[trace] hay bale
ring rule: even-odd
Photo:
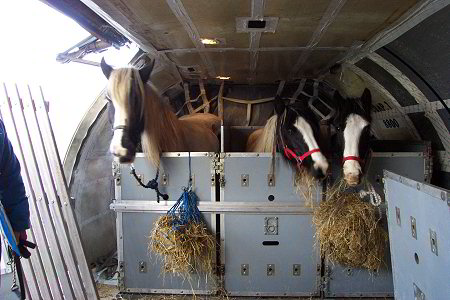
[[[201,273],[212,274],[214,269],[215,261],[215,238],[208,230],[203,222],[190,222],[177,230],[173,226],[174,217],[167,215],[163,215],[155,222],[154,227],[149,237],[149,251],[158,254],[163,263],[162,269],[162,273],[172,273],[184,277],[189,277],[194,273],[198,274]]]
[[[315,196],[317,192],[317,180],[306,170],[303,168],[296,172],[294,180],[296,193],[302,197],[303,197],[306,207],[314,207],[314,202]]]
[[[317,241],[320,245],[320,251],[322,255],[327,255],[331,262],[336,262],[345,266],[359,268],[365,268],[372,271],[380,269],[382,265],[385,247],[388,239],[387,232],[380,226],[380,217],[377,217],[376,208],[370,204],[362,201],[357,193],[346,194],[342,193],[342,185],[330,190],[326,201],[322,202],[318,208],[314,211],[313,222],[316,227],[316,237]]]

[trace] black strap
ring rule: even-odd
[[[132,165],[130,166],[131,170],[130,174],[131,173],[139,184],[143,187],[146,188],[154,189],[157,195],[157,203],[161,202],[160,201],[160,197],[164,198],[162,199],[164,200],[168,200],[169,198],[168,194],[163,194],[159,191],[158,184],[159,170],[159,166],[157,169],[155,178],[151,180],[146,184],[144,184],[140,178],[137,175],[134,167]]]
[[[22,266],[21,265],[20,256],[18,256],[14,251],[13,253],[14,263],[16,267],[16,271],[19,282],[20,290],[20,294],[21,300],[25,300],[26,298],[25,292],[25,288],[23,274]]]

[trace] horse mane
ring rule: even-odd
[[[277,123],[277,119],[278,119],[277,115],[274,115],[268,119],[264,127],[262,132],[262,136],[258,139],[257,144],[255,148],[258,152],[272,152],[273,150],[274,144],[276,137]]]
[[[132,115],[130,111],[131,107],[127,100],[130,89],[135,88],[140,94],[141,107],[140,114],[140,119],[135,122],[144,122],[144,128],[141,138],[142,149],[150,162],[155,166],[159,166],[160,156],[163,151],[175,151],[181,147],[184,142],[180,134],[181,130],[178,119],[168,104],[164,103],[164,101],[151,86],[142,82],[138,69],[132,68],[120,68],[111,73],[110,80],[115,99],[118,99],[128,115]]]

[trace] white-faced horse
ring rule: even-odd
[[[327,175],[328,163],[326,158],[320,151],[318,140],[320,132],[317,120],[305,102],[298,102],[286,105],[285,101],[277,97],[274,102],[276,114],[269,119],[264,127],[253,132],[249,137],[247,141],[247,152],[272,152],[275,144],[277,149],[283,153],[283,157],[291,163],[295,168],[306,168],[310,174],[319,179]]]
[[[220,120],[217,116],[210,114],[193,114],[178,119],[171,109],[147,82],[153,68],[154,62],[139,70],[135,68],[126,68],[114,69],[102,59],[101,68],[108,81],[107,92],[107,98],[110,102],[110,119],[112,119],[114,133],[110,147],[111,153],[123,163],[130,163],[134,161],[137,146],[140,140],[143,149],[151,163],[158,167],[161,153],[167,151],[188,151],[215,152],[219,150],[219,141],[216,134],[220,127]]]
[[[371,94],[369,90],[365,89],[361,97],[358,99],[343,98],[337,91],[334,94],[332,102],[336,112],[332,121],[336,133],[332,139],[332,149],[341,155],[343,163],[343,170],[344,178],[348,185],[354,186],[359,184],[362,173],[362,166],[364,159],[367,155],[369,150],[370,128],[371,118]]]

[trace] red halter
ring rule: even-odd
[[[299,156],[292,150],[285,146],[284,148],[284,152],[285,156],[289,159],[294,159],[296,160],[298,165],[301,165],[304,159],[305,159],[312,154],[318,152],[320,152],[320,148],[319,150],[318,148],[310,150]]]
[[[345,161],[352,160],[357,161],[361,164],[364,163],[364,160],[357,156],[345,156],[344,158],[343,156],[342,163],[344,163]]]

